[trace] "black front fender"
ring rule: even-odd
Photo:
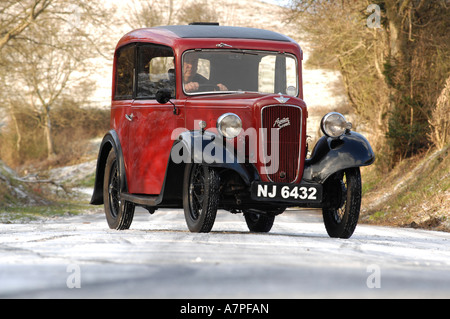
[[[250,173],[245,165],[245,159],[240,159],[235,155],[234,148],[229,148],[225,146],[222,137],[207,131],[203,132],[199,131],[185,131],[179,135],[179,139],[175,142],[171,151],[171,159],[175,164],[184,163],[200,163],[206,166],[230,169],[238,173],[245,183],[248,186],[255,178],[254,174]]]
[[[324,136],[320,138],[313,150],[311,157],[305,161],[305,165],[303,175],[303,180],[322,183],[331,175],[344,169],[355,167],[368,166],[374,162],[375,156],[370,144],[364,136],[355,132],[350,132],[340,137],[335,139]]]
[[[110,130],[104,137],[101,143],[97,161],[96,174],[93,194],[91,200],[90,204],[95,205],[99,205],[103,204],[103,186],[105,170],[106,162],[110,151],[113,149],[116,153],[119,166],[119,173],[121,181],[122,188],[122,192],[126,192],[127,188],[127,183],[125,171],[125,167],[123,157],[122,149],[118,134],[114,130]]]

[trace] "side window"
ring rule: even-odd
[[[133,93],[134,62],[134,53],[135,45],[129,45],[120,49],[117,54],[116,60],[115,91],[114,98],[115,100],[132,99]]]
[[[137,98],[146,99],[154,99],[158,90],[163,89],[169,89],[172,93],[173,98],[175,95],[175,80],[174,57],[173,50],[168,47],[157,45],[146,44],[138,47],[137,88]]]

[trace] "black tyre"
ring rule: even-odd
[[[128,229],[132,222],[134,216],[135,206],[131,203],[121,200],[121,183],[118,163],[114,149],[112,149],[109,154],[106,162],[104,179],[103,192],[105,214],[108,224],[111,229],[121,230]]]
[[[332,182],[333,187],[329,190],[336,193],[340,202],[337,209],[323,209],[323,218],[326,229],[329,236],[335,238],[350,238],[352,235],[357,225],[360,211],[361,201],[361,177],[359,168],[350,168],[338,173],[335,176],[329,177],[334,179]]]
[[[192,232],[210,232],[215,221],[219,199],[219,185],[220,181],[217,172],[212,168],[199,164],[188,164],[185,169],[183,189],[183,204],[185,217],[188,228]]]
[[[248,227],[251,232],[269,232],[274,224],[275,216],[271,215],[268,215],[261,213],[248,212],[244,211],[244,216]]]

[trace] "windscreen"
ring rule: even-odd
[[[182,59],[183,77],[183,90],[187,95],[218,93],[252,92],[267,93],[280,93],[293,96],[298,96],[298,69],[296,59],[294,55],[284,53],[252,50],[195,50],[185,52]]]

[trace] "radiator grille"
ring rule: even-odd
[[[275,157],[271,153],[273,143],[275,143],[275,150],[279,155],[278,170],[274,171],[269,171],[268,177],[271,182],[290,183],[295,181],[298,175],[299,165],[299,159],[301,139],[301,127],[302,119],[301,108],[289,105],[274,105],[272,106],[267,106],[262,109],[262,127],[266,129],[265,142],[265,153],[268,157],[273,159]],[[276,131],[274,135],[274,130],[278,130],[278,142],[271,139],[276,136]],[[272,164],[266,160],[266,167]]]

